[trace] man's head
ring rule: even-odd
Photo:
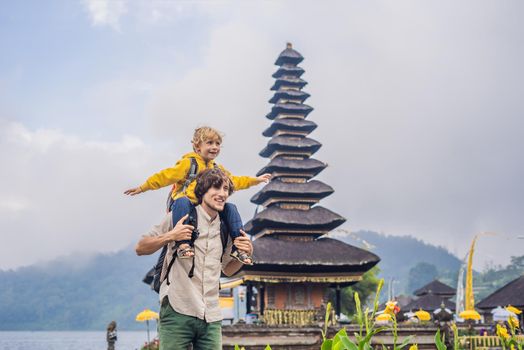
[[[199,155],[206,161],[214,160],[218,156],[220,152],[220,148],[222,141],[222,134],[217,130],[210,127],[200,127],[195,130],[192,141],[193,149]]]
[[[231,179],[221,170],[217,168],[207,169],[197,175],[196,184],[194,192],[199,204],[212,210],[217,212],[222,211],[229,195],[233,194],[234,188]]]

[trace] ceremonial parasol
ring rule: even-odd
[[[159,316],[159,314],[151,310],[147,309],[145,309],[145,310],[136,315],[136,321],[140,322],[144,322],[145,321],[147,325],[147,341],[148,347],[149,349],[150,340],[149,325],[149,321],[154,319],[158,320]]]

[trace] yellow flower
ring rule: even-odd
[[[499,324],[497,324],[497,330],[496,332],[498,336],[502,338],[507,339],[510,337],[508,333],[507,329]]]
[[[509,317],[508,322],[513,328],[518,328],[519,326],[519,320],[515,317],[511,317],[513,316]]]
[[[511,305],[508,305],[505,309],[508,311],[518,315],[522,313],[523,312],[519,309]]]
[[[397,306],[397,302],[395,301],[389,301],[386,303],[386,307],[384,311],[384,312],[388,314],[393,315],[399,312],[400,310],[401,309]]]
[[[376,321],[391,321],[392,319],[392,315],[385,312],[376,317]]]
[[[410,350],[418,350],[418,345],[416,344],[414,344],[410,346],[409,349]]]

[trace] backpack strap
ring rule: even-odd
[[[194,157],[190,157],[191,165],[190,163],[190,168],[188,172],[187,176],[182,189],[182,193],[185,193],[188,187],[195,179],[197,175],[198,171],[198,164],[195,158]]]
[[[187,174],[186,179],[183,185],[181,192],[185,194],[187,188],[196,177],[198,172],[198,164],[195,158],[193,157],[189,157],[191,163]],[[172,197],[172,193],[176,190],[176,185],[173,185],[172,190],[169,192],[168,197],[166,201],[167,212],[169,212],[170,211],[174,201]]]
[[[191,240],[193,242],[197,239],[199,234],[197,226],[197,214],[196,207],[191,203],[188,218],[184,222],[185,225],[190,225],[194,227]],[[173,252],[172,257],[167,269],[165,277],[167,281],[167,285],[170,285],[169,277],[169,273],[176,259],[177,255],[176,246]],[[194,256],[193,259],[193,264],[187,277],[193,277],[194,265]]]
[[[189,215],[184,224],[193,226],[195,228],[192,234],[191,240],[193,244],[199,235],[198,226],[198,219],[196,207],[195,205],[191,204]],[[224,219],[220,215],[220,233],[222,246],[222,250],[221,261],[226,249],[229,237],[229,233]],[[176,259],[177,255],[176,249],[175,249],[166,271],[165,277],[167,280],[167,285],[170,285],[169,277],[169,273]],[[195,258],[193,255],[192,261],[192,265],[188,273],[188,277],[192,278],[194,274],[195,262]],[[164,249],[167,251],[167,244],[161,252],[165,254]],[[161,285],[162,281],[160,281],[159,286]]]

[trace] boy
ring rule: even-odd
[[[193,152],[184,155],[173,167],[165,169],[149,177],[143,185],[123,192],[127,195],[135,195],[150,190],[155,190],[170,185],[174,185],[171,195],[173,202],[169,206],[171,211],[176,204],[178,208],[182,207],[189,214],[190,202],[195,204],[197,200],[194,191],[196,184],[194,180],[195,174],[191,174],[191,170],[196,167],[197,174],[207,169],[218,167],[230,177],[235,190],[245,189],[263,182],[267,183],[271,178],[271,174],[264,174],[258,177],[240,176],[234,176],[214,161],[219,154],[223,136],[216,130],[209,127],[200,127],[195,130],[192,141]],[[232,240],[241,235],[242,222],[235,205],[226,203],[223,213],[223,218],[229,230]],[[194,256],[194,250],[192,246],[192,241],[179,241],[177,254],[179,258],[190,258]],[[252,257],[245,252],[233,247],[231,255],[244,264],[252,264]]]

